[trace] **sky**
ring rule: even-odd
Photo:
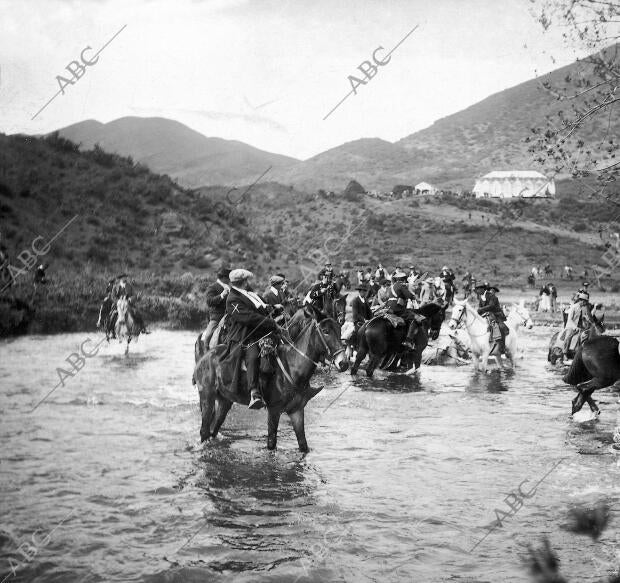
[[[105,123],[123,116],[164,117],[179,121],[208,136],[239,140],[268,151],[305,159],[349,141],[365,137],[396,141],[497,92],[574,61],[585,53],[563,43],[560,28],[545,33],[533,14],[536,7],[530,0],[47,0],[0,0],[0,132],[40,134],[91,118]],[[415,30],[394,50],[389,61],[369,79],[357,68],[375,54],[380,61],[416,26]],[[89,61],[109,41],[95,62],[76,78],[65,68],[82,54]],[[335,105],[352,90],[349,75],[365,80],[326,118]],[[55,94],[59,94],[32,119]],[[57,76],[74,82],[58,81]]]

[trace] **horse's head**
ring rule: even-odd
[[[313,332],[312,336],[317,343],[318,357],[323,363],[326,359],[336,365],[340,372],[346,371],[349,365],[349,363],[341,343],[341,331],[340,326],[336,320],[327,316],[312,305],[307,305],[304,310],[306,317],[312,319]]]
[[[343,296],[334,301],[334,309],[335,317],[339,325],[343,325],[345,321],[346,311],[346,296]]]
[[[513,318],[516,318],[516,323],[523,326],[528,329],[532,329],[534,324],[532,320],[528,309],[523,305],[515,305],[511,308],[511,314],[514,314]]]
[[[448,323],[448,327],[453,330],[459,328],[464,322],[466,315],[466,301],[462,301],[454,300],[454,306],[452,310],[451,318]]]

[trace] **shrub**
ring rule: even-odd
[[[575,223],[573,226],[574,231],[577,232],[582,232],[586,230],[587,228],[586,224],[583,222],[582,221]]]

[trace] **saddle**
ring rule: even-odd
[[[395,315],[388,310],[384,308],[377,310],[374,317],[368,322],[374,321],[381,318],[385,319],[395,328],[405,325],[405,320],[401,317]]]

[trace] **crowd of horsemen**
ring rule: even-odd
[[[243,347],[251,409],[265,407],[259,388],[259,365],[262,341],[270,337],[276,344],[281,333],[285,333],[288,320],[300,307],[309,306],[341,323],[343,344],[354,337],[362,326],[374,318],[381,317],[401,319],[407,329],[403,344],[408,349],[414,349],[414,332],[422,317],[417,310],[428,303],[438,304],[445,309],[454,302],[457,291],[454,271],[444,265],[437,277],[431,277],[412,266],[408,270],[398,267],[390,273],[380,263],[376,269],[357,270],[356,293],[347,302],[340,289],[350,287],[348,279],[334,271],[331,263],[326,263],[303,298],[292,292],[284,273],[271,274],[268,287],[261,294],[253,288],[254,274],[248,270],[219,268],[216,281],[206,289],[206,300],[209,316],[208,324],[199,340],[203,354],[218,342]],[[487,318],[489,326],[489,338],[499,345],[500,353],[505,351],[505,340],[509,330],[506,324],[506,316],[498,299],[499,288],[487,282],[477,282],[468,272],[463,279],[464,299],[477,306],[477,312]],[[574,295],[564,315],[564,328],[556,340],[567,355],[582,331],[586,331],[594,324],[602,325],[603,316],[595,314],[585,282]],[[133,289],[125,273],[109,282],[97,325],[106,328],[113,335],[116,299],[128,299],[142,332],[146,332],[143,321],[135,309]],[[456,353],[461,357],[467,357],[467,347],[450,333],[450,342],[456,343]],[[225,341],[220,332],[225,329]]]

